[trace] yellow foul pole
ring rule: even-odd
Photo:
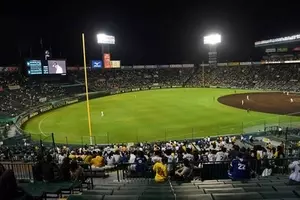
[[[86,102],[88,118],[88,123],[90,139],[90,145],[94,144],[93,143],[92,136],[92,133],[91,119],[90,110],[89,100],[88,89],[88,81],[87,72],[86,59],[85,42],[85,37],[83,32],[82,35],[82,42],[83,54],[84,66],[85,82],[86,98]]]

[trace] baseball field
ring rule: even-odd
[[[208,136],[230,134],[240,134],[245,131],[249,130],[253,127],[262,130],[265,125],[271,125],[296,124],[300,121],[300,117],[287,115],[289,113],[295,113],[300,112],[300,103],[297,94],[269,93],[245,90],[198,88],[180,88],[176,89],[170,89],[152,90],[119,94],[90,100],[90,104],[92,127],[92,136],[94,143],[113,143],[145,141],[171,140],[188,139]],[[90,140],[86,107],[86,102],[82,102],[54,110],[35,117],[28,121],[22,128],[26,131],[32,133],[33,138],[51,142],[50,134],[54,133],[56,143],[65,143],[88,144]],[[292,97],[294,102],[289,102]]]

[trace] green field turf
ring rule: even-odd
[[[179,89],[168,89],[144,91],[115,95],[91,100],[90,104],[92,124],[92,131],[97,143],[132,142],[143,141],[174,140],[201,137],[211,135],[215,135],[241,133],[245,128],[265,124],[263,123],[272,124],[290,120],[285,116],[280,117],[276,115],[256,112],[247,113],[246,111],[220,104],[216,99],[220,96],[234,93],[234,90],[226,89],[215,89],[181,88]],[[23,127],[25,131],[32,133],[36,139],[51,140],[48,136],[52,131],[55,135],[55,142],[66,143],[66,138],[69,143],[89,143],[89,137],[86,107],[86,102],[81,102],[40,115],[27,122]],[[249,92],[251,91],[237,90],[237,92]],[[104,117],[101,117],[101,111],[104,111]]]

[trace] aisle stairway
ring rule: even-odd
[[[158,200],[162,199],[169,200],[187,200],[193,199],[208,200],[255,200],[259,199],[280,200],[293,200],[300,199],[300,186],[289,186],[286,184],[287,180],[287,176],[273,176],[271,177],[251,180],[245,183],[239,181],[223,180],[197,181],[193,181],[190,183],[169,182],[161,184],[155,183],[151,180],[134,180],[126,182],[112,182],[96,186],[93,191],[87,191],[80,195],[71,195],[67,200],[92,200],[96,199],[111,200],[128,200],[132,199],[139,200]]]

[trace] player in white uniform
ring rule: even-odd
[[[291,98],[290,97],[290,102],[293,103],[295,101]]]
[[[247,100],[250,100],[249,95],[247,95]]]
[[[289,95],[289,92],[287,92],[287,95]]]
[[[241,104],[244,105],[244,100],[243,101],[242,99]]]
[[[292,171],[292,172],[289,177],[289,184],[293,185],[298,184],[296,185],[300,184],[300,159],[299,161],[295,161],[290,164],[289,167]]]
[[[105,116],[104,115],[104,112],[102,110],[101,112],[101,117]]]

